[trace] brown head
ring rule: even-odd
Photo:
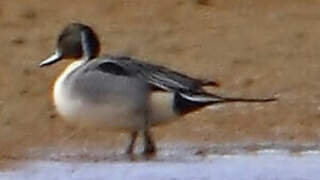
[[[82,58],[88,61],[98,56],[100,49],[100,43],[96,34],[89,26],[83,24],[77,23],[73,23],[68,25],[63,29],[58,38],[56,49],[53,55],[48,58],[40,63],[40,67],[47,66],[55,63],[63,59],[77,59]]]

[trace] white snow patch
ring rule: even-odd
[[[40,161],[32,161],[21,163],[24,165],[14,170],[0,172],[0,180],[8,180],[12,179],[17,180],[64,180],[68,179],[79,180],[98,180],[102,179],[123,180],[139,180],[143,179],[162,180],[208,180],[212,179],[227,180],[274,180],[278,179],[285,180],[316,180],[320,179],[320,154],[307,154],[296,156],[291,155],[287,153],[275,153],[270,152],[256,155],[247,155],[211,156],[210,159],[202,161],[164,162],[154,161],[132,162],[62,162]]]

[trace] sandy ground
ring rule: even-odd
[[[309,149],[319,149],[320,131],[320,60],[320,14],[319,10],[320,2],[315,0],[244,0],[240,1],[228,0],[151,0],[145,1],[133,0],[108,0],[76,1],[54,0],[47,1],[31,0],[24,2],[17,0],[0,0],[0,157],[2,164],[12,160],[45,158],[77,156],[81,158],[98,153],[107,158],[125,147],[128,140],[127,133],[95,128],[80,129],[67,125],[55,112],[49,92],[55,78],[68,62],[61,63],[46,69],[40,69],[37,64],[52,53],[57,35],[64,26],[71,22],[81,22],[92,26],[100,36],[102,43],[102,52],[113,54],[122,54],[134,56],[150,62],[157,63],[194,76],[218,80],[221,84],[220,89],[210,89],[210,91],[226,96],[259,97],[277,96],[280,100],[276,103],[264,104],[232,104],[208,108],[167,125],[153,128],[153,132],[160,151],[169,148],[176,149],[175,154],[198,154],[219,152],[223,154],[238,150],[253,151],[265,148],[284,148],[297,153]]]

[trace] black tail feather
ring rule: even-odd
[[[262,99],[256,98],[240,98],[234,97],[236,98],[218,96],[210,93],[202,92],[201,93],[193,94],[195,93],[189,94],[184,94],[176,93],[175,98],[174,106],[174,110],[179,114],[186,114],[186,113],[194,111],[206,106],[215,104],[226,103],[238,102],[249,103],[265,103],[275,101],[279,100],[278,99],[273,97],[271,98],[260,98]]]
[[[277,98],[260,98],[262,99],[256,98],[231,98],[227,97],[227,98],[222,97],[221,100],[222,101],[218,103],[221,103],[236,102],[254,103],[262,103],[276,101],[279,99]]]

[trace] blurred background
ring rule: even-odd
[[[170,124],[153,128],[152,131],[159,148],[159,152],[167,150],[192,153],[198,155],[214,152],[227,153],[235,149],[249,151],[266,148],[281,148],[296,152],[311,149],[318,149],[320,137],[320,50],[320,2],[315,0],[186,0],[150,0],[146,1],[136,0],[93,0],[89,1],[41,0],[0,0],[0,160],[35,158],[56,158],[97,156],[107,158],[112,154],[122,153],[128,142],[127,132],[118,132],[107,129],[90,128],[80,129],[66,124],[56,113],[52,104],[51,89],[55,79],[69,62],[64,62],[42,69],[38,67],[40,61],[52,54],[57,37],[63,27],[72,22],[80,22],[92,26],[102,41],[102,53],[121,55],[129,55],[153,63],[159,64],[196,77],[218,80],[222,86],[208,90],[221,95],[235,97],[267,97],[276,96],[280,99],[277,103],[263,104],[233,104],[214,106],[186,116]]]

